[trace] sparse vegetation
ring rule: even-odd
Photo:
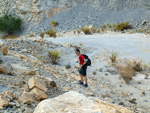
[[[132,29],[132,25],[130,24],[129,23],[129,22],[120,23],[118,22],[117,24],[113,24],[113,27],[112,27],[114,31],[122,31],[130,29]]]
[[[8,38],[12,39],[16,39],[16,37],[12,35]]]
[[[140,28],[138,29],[137,30],[138,33],[142,33],[144,31]]]
[[[52,51],[48,51],[48,55],[51,59],[52,64],[57,64],[59,59],[60,59],[61,55],[59,51],[55,50],[50,50]]]
[[[112,63],[116,62],[117,57],[117,53],[115,52],[113,52],[110,57],[109,57]]]
[[[50,29],[46,31],[46,35],[47,33],[50,37],[54,37],[55,39],[56,35],[56,31],[52,30],[54,29]]]
[[[56,21],[51,21],[50,24],[52,27],[56,27],[58,24],[58,22]]]
[[[2,32],[6,34],[4,37],[5,38],[6,38],[11,35],[15,32],[20,31],[21,30],[22,20],[21,18],[16,15],[8,13],[9,12],[4,13],[0,18],[0,32]]]
[[[69,64],[65,66],[66,69],[70,69],[71,67],[71,65]]]
[[[40,32],[40,36],[43,40],[44,36],[44,33],[42,32]]]
[[[91,34],[92,34],[91,29],[88,27],[84,27],[80,29],[82,30],[80,31],[83,31],[86,35]]]
[[[35,37],[35,34],[34,33],[30,33],[29,37]]]
[[[116,24],[111,25],[113,24],[106,24],[108,25],[102,24],[101,26],[101,30],[104,31],[110,30],[113,31],[122,31],[130,29],[132,29],[132,25],[128,22],[120,23],[119,22]]]

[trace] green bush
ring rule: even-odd
[[[52,64],[57,64],[59,59],[60,59],[61,55],[59,51],[55,50],[50,50],[52,51],[48,51],[48,55],[51,59]]]
[[[0,32],[6,33],[6,36],[5,37],[12,35],[13,33],[18,31],[21,30],[22,19],[19,17],[15,15],[11,14],[10,15],[7,11],[7,13],[4,13],[0,18]]]
[[[82,30],[80,31],[83,31],[86,35],[91,34],[92,34],[91,29],[88,27],[84,27],[80,29]]]
[[[50,24],[52,27],[56,27],[58,24],[58,22],[56,21],[51,21]]]
[[[50,37],[54,37],[55,39],[56,35],[56,31],[52,30],[54,29],[50,29],[46,31],[46,35],[47,33]]]

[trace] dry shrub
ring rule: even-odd
[[[35,37],[35,34],[34,33],[30,33],[29,37]]]
[[[8,38],[12,39],[16,39],[16,37],[12,35]]]
[[[58,22],[56,21],[51,21],[50,24],[52,27],[56,27],[58,24]]]
[[[137,30],[138,33],[142,33],[143,31],[144,30],[140,28],[138,29]]]
[[[77,30],[77,33],[80,34],[82,32],[79,30]]]
[[[116,31],[123,31],[128,29],[132,29],[133,28],[131,24],[128,22],[121,23],[117,22],[119,23],[113,25],[113,30]]]
[[[139,72],[143,70],[142,67],[142,62],[138,61],[134,61],[136,62],[133,62],[133,66],[132,66],[135,71]]]
[[[40,32],[40,36],[43,40],[44,36],[44,33],[42,32]]]
[[[52,30],[54,29],[50,29],[46,31],[46,35],[47,33],[50,37],[54,37],[55,39],[56,35],[56,31]]]
[[[120,75],[128,85],[129,83],[132,79],[133,76],[135,76],[135,71],[131,66],[127,65],[120,65],[122,64],[118,65],[117,64],[116,68]]]
[[[107,30],[107,25],[103,24],[101,26],[102,31],[103,30]]]
[[[147,30],[146,33],[149,34],[150,34],[150,30]]]
[[[52,51],[48,51],[48,55],[51,59],[52,64],[57,64],[59,59],[60,59],[61,55],[59,51],[55,50],[50,50]]]
[[[86,35],[91,34],[92,34],[92,32],[90,28],[88,27],[85,27],[81,28],[81,32],[82,30]]]
[[[91,32],[94,33],[98,33],[99,31],[99,29],[93,26],[91,29]]]

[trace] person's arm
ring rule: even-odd
[[[87,62],[87,58],[86,60],[84,56],[81,56],[82,60],[84,60],[84,62],[82,66],[86,64]]]
[[[88,61],[84,61],[83,65],[85,65],[87,62]]]

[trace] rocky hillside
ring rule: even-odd
[[[65,38],[67,37],[53,39],[51,38],[46,38],[43,40],[38,36],[30,38],[21,37],[17,39],[9,39],[5,42],[1,40],[0,43],[1,47],[0,56],[0,110],[1,113],[33,113],[34,109],[36,113],[42,113],[43,109],[45,110],[44,113],[50,109],[45,109],[47,103],[53,102],[50,107],[53,109],[52,112],[59,112],[63,111],[65,113],[71,111],[79,112],[84,113],[84,110],[91,112],[97,113],[97,111],[106,113],[110,113],[111,110],[114,113],[132,113],[132,111],[136,113],[149,113],[150,111],[149,105],[150,101],[150,95],[149,97],[150,89],[148,86],[150,83],[149,63],[144,65],[141,72],[136,72],[136,77],[135,74],[130,83],[131,84],[126,84],[124,80],[120,76],[117,69],[110,65],[109,56],[113,50],[118,52],[119,54],[117,62],[120,64],[127,61],[134,54],[131,48],[141,48],[135,51],[140,51],[142,47],[143,53],[139,53],[141,54],[146,58],[146,62],[149,62],[147,53],[150,49],[149,48],[149,38],[145,38],[145,40],[143,40],[144,37],[136,35],[129,35],[125,37],[123,34],[120,38],[112,34],[111,37],[102,37],[99,33],[99,35],[80,35],[76,36],[65,34],[70,38]],[[85,88],[78,84],[79,78],[77,69],[78,63],[76,63],[77,57],[74,53],[73,48],[76,46],[81,48],[82,52],[86,53],[92,60],[92,66],[88,68],[88,75],[89,87]],[[53,49],[61,51],[61,58],[59,61],[58,65],[52,65],[48,56],[47,51]],[[83,102],[88,102],[91,109],[86,109],[86,106],[84,106]],[[126,50],[128,49],[130,51],[124,51],[124,45],[127,45]],[[66,68],[67,63],[71,65],[70,69]],[[79,42],[84,39],[83,44],[79,43]],[[83,109],[77,109],[79,105]],[[121,56],[125,57],[120,59],[120,55]],[[107,41],[111,39],[111,42]],[[143,48],[143,42],[145,45]],[[69,96],[71,98],[65,98]],[[135,43],[135,38],[137,39]],[[99,41],[97,40],[99,37]],[[88,42],[92,42],[91,44]],[[115,47],[116,49],[112,48]]]
[[[40,32],[41,31],[45,31],[50,27],[49,23],[53,20],[58,21],[59,24],[57,28],[58,31],[64,31],[72,29],[76,29],[82,26],[90,25],[92,24],[98,27],[102,24],[107,23],[111,23],[121,21],[128,21],[135,25],[137,25],[144,20],[147,20],[147,15],[150,15],[149,13],[150,5],[150,1],[146,0],[93,0],[43,0],[27,0],[29,1],[23,0],[1,0],[0,3],[0,13],[4,11],[9,10],[14,13],[15,13],[20,16],[24,19],[23,31],[24,35],[26,33],[35,32],[36,34]]]

